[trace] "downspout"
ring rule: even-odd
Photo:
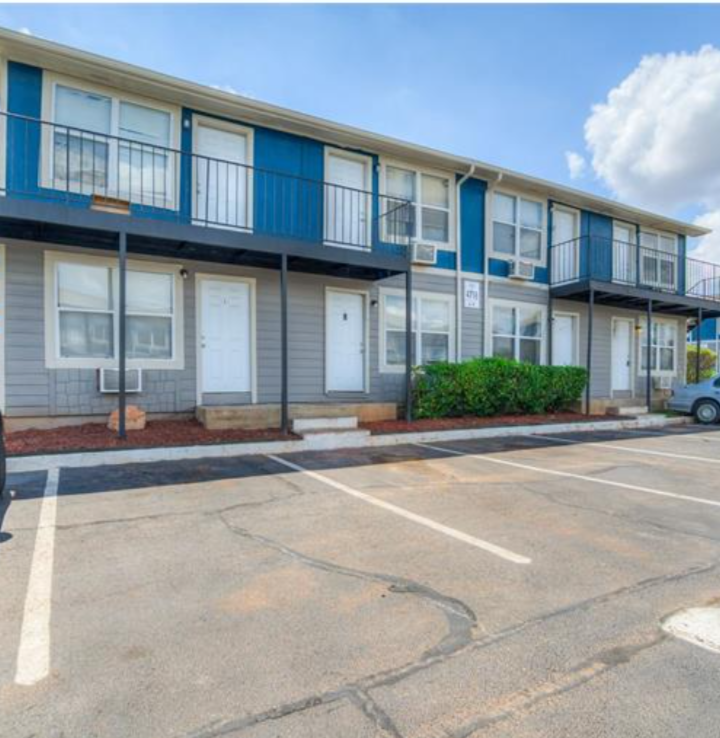
[[[482,356],[486,356],[488,349],[489,298],[489,289],[490,285],[489,276],[490,246],[492,239],[492,196],[497,185],[500,184],[503,178],[503,173],[499,172],[496,178],[486,190],[485,225],[483,279],[483,317]]]
[[[462,186],[474,173],[476,169],[476,165],[472,164],[470,170],[457,181],[456,188],[457,211],[456,224],[456,337],[456,346],[455,354],[457,363],[462,361],[462,313],[463,305],[462,282],[462,229],[461,224],[462,204],[462,195],[461,190]]]

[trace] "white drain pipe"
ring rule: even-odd
[[[485,218],[484,226],[485,230],[484,247],[483,284],[483,310],[482,323],[483,327],[482,344],[482,356],[486,356],[489,349],[488,333],[489,315],[489,299],[490,279],[489,270],[490,252],[493,235],[492,224],[492,203],[494,191],[497,186],[503,180],[503,172],[498,172],[497,176],[493,182],[489,185],[486,191]]]

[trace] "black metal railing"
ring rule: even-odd
[[[0,122],[7,137],[5,195],[64,203],[71,206],[127,207],[132,215],[247,232],[260,233],[369,250],[377,246],[383,236],[397,251],[404,254],[407,243],[405,235],[414,232],[414,206],[408,201],[334,183],[251,166],[240,159],[235,161],[183,151],[138,139],[131,139],[2,112]]]
[[[677,253],[649,248],[632,243],[596,236],[584,236],[553,245],[550,250],[551,282],[554,287],[590,279],[654,290],[674,294],[681,294],[720,302],[720,265],[681,256]]]

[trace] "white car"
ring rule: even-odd
[[[712,378],[699,383],[683,387],[675,390],[670,399],[667,406],[669,410],[694,415],[698,422],[704,424],[712,424],[720,421],[720,374]]]

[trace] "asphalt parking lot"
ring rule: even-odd
[[[10,476],[15,498],[0,509],[0,736],[198,738],[420,737],[718,737],[720,654],[665,633],[662,619],[684,608],[711,606],[720,599],[720,429],[688,427],[656,432],[611,432],[402,446],[376,449],[82,469]]]

